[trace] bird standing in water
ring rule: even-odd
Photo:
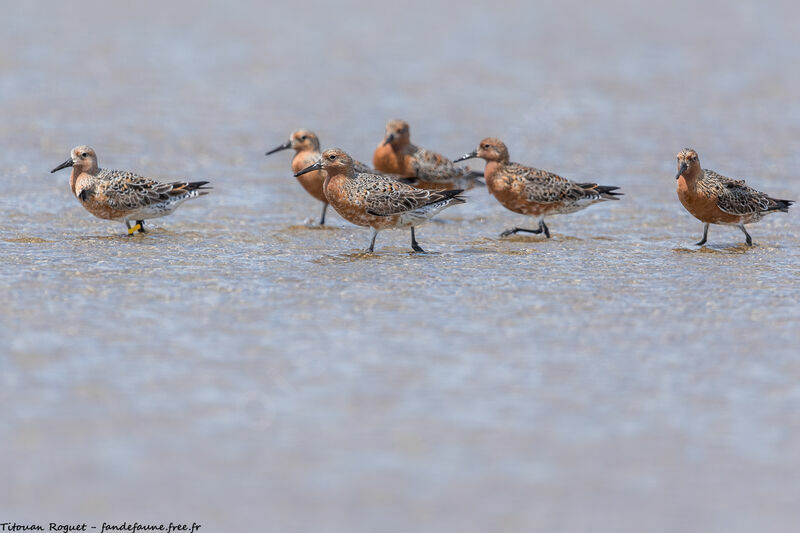
[[[517,227],[504,231],[500,236],[506,236],[520,232],[538,234],[543,233],[550,239],[549,227],[544,222],[544,216],[572,213],[583,209],[595,203],[608,200],[617,200],[622,193],[614,192],[620,187],[599,185],[594,183],[577,183],[550,172],[510,162],[507,147],[500,139],[488,137],[482,140],[477,149],[456,159],[456,162],[478,157],[486,161],[484,172],[487,187],[492,195],[505,207],[514,212],[538,217],[538,229],[528,229]]]
[[[767,214],[778,212],[788,213],[788,208],[795,202],[788,200],[775,199],[746,185],[744,181],[732,179],[701,167],[697,151],[686,147],[677,154],[678,171],[676,176],[678,197],[683,206],[695,217],[704,223],[703,238],[696,245],[700,246],[706,243],[710,224],[730,225],[738,227],[745,234],[747,246],[752,246],[752,239],[744,225],[759,221]]]
[[[288,141],[268,151],[265,155],[269,155],[290,148],[296,151],[291,163],[292,171],[296,173],[319,160],[321,156],[320,143],[318,136],[312,131],[305,129],[298,129],[292,133]],[[328,203],[323,191],[324,173],[320,171],[313,171],[297,176],[298,183],[312,196],[323,203],[323,207],[319,225],[324,225]],[[363,163],[354,160],[354,168],[357,173],[364,173],[381,174]],[[410,182],[404,178],[398,176],[391,177],[407,182]]]
[[[416,252],[424,252],[415,239],[415,227],[426,222],[446,207],[466,202],[460,189],[440,191],[418,189],[388,176],[364,173],[356,173],[352,158],[341,149],[332,149],[324,152],[318,162],[298,172],[296,176],[315,171],[325,171],[324,189],[327,200],[342,217],[355,225],[372,227],[372,238],[368,251],[373,252],[376,238],[379,231],[392,228],[410,228],[412,249]]]
[[[187,182],[181,181],[163,183],[126,171],[99,169],[95,151],[87,146],[78,146],[72,149],[70,159],[53,169],[51,173],[71,166],[70,188],[83,207],[97,218],[124,222],[130,235],[137,231],[145,233],[144,224],[145,220],[167,216],[186,200],[208,194],[208,181]],[[135,221],[135,225],[131,226],[130,221]]]

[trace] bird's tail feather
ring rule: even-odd
[[[439,198],[434,202],[439,202],[445,200],[452,200],[451,204],[466,203],[466,197],[462,196],[464,189],[453,189],[449,190],[438,191],[439,195],[443,196],[445,198]]]
[[[624,195],[624,193],[616,192],[621,187],[613,186],[609,186],[599,185],[595,183],[578,183],[578,187],[579,186],[585,189],[590,189],[599,194],[603,199],[612,200],[619,200],[618,197]]]
[[[212,187],[206,187],[207,184],[211,182],[207,181],[198,181],[196,182],[188,182],[186,185],[186,189],[190,191],[192,190],[203,189],[212,189]]]
[[[170,196],[178,196],[184,194],[194,193],[194,196],[200,196],[208,194],[208,190],[213,188],[205,186],[211,182],[207,181],[198,181],[194,182],[175,182],[171,183],[172,187],[172,191],[169,191]]]
[[[767,211],[778,211],[788,213],[788,208],[795,202],[791,200],[786,200],[771,198],[769,198],[772,204]]]

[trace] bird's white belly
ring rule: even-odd
[[[184,201],[189,197],[173,199],[160,203],[142,207],[125,216],[125,220],[144,220],[162,217],[170,214]]]
[[[453,200],[447,199],[431,204],[422,207],[415,210],[404,213],[399,217],[398,224],[399,227],[414,226],[418,226],[428,221],[447,206]]]

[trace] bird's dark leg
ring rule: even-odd
[[[539,234],[544,233],[548,239],[550,236],[549,229],[544,222],[543,217],[539,218],[539,225],[538,229],[528,229],[517,227],[507,230],[501,233],[500,237],[505,237],[519,232],[523,232],[535,234]]]
[[[412,248],[415,252],[424,253],[424,250],[420,247],[415,238],[415,230],[414,226],[411,226],[411,244]]]
[[[329,203],[325,202],[324,201],[323,206],[320,220],[319,225],[322,226],[325,224],[325,219],[326,211],[328,207]]]
[[[548,239],[552,237],[551,236],[549,230],[549,229],[545,223],[543,217],[539,219],[539,230],[544,232],[544,233]]]
[[[695,244],[696,246],[700,246],[704,245],[707,241],[707,237],[709,229],[710,224],[705,222],[704,227],[703,239]]]
[[[742,230],[746,237],[746,243],[748,246],[752,246],[752,239],[750,235],[747,231],[744,225],[745,224],[740,224],[739,227]]]
[[[499,236],[504,237],[521,232],[525,232],[535,234],[539,234],[543,231],[541,227],[535,230],[516,227],[508,230],[503,231]]]
[[[137,219],[136,224],[140,226],[138,230],[139,233],[146,233],[146,231],[144,227],[145,221],[143,220],[138,220]]]
[[[378,235],[378,231],[374,228],[372,228],[372,234],[371,243],[367,251],[370,253],[374,253],[374,247],[377,235]]]

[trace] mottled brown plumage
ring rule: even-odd
[[[706,244],[709,224],[736,225],[745,233],[747,245],[752,245],[752,239],[744,225],[759,221],[767,214],[775,212],[787,212],[793,201],[775,199],[746,185],[744,181],[732,179],[701,167],[697,151],[686,147],[677,154],[678,172],[676,176],[678,197],[683,206],[694,216],[704,224],[704,237],[697,245]]]
[[[385,175],[355,172],[353,159],[341,149],[332,149],[324,152],[318,162],[299,172],[298,175],[319,170],[326,172],[324,187],[327,200],[342,217],[358,226],[368,226],[374,230],[369,251],[373,251],[375,239],[378,232],[384,229],[411,227],[412,247],[415,251],[422,251],[415,239],[414,228],[428,220],[444,208],[466,201],[460,196],[461,190],[435,191],[418,189]]]
[[[459,161],[477,157],[486,160],[484,174],[488,190],[503,206],[514,212],[539,217],[539,228],[535,230],[516,228],[503,232],[503,237],[517,232],[544,233],[549,238],[549,229],[544,222],[544,217],[549,215],[573,213],[600,201],[615,200],[622,193],[615,192],[619,187],[599,185],[595,183],[577,183],[550,172],[510,162],[507,146],[497,138],[484,138],[476,150],[457,159]]]
[[[292,171],[303,188],[312,196],[323,203],[323,208],[319,224],[324,225],[328,203],[324,193],[323,186],[325,175],[323,171],[313,171],[298,175],[297,173],[318,161],[321,155],[320,148],[320,141],[315,133],[306,129],[298,129],[292,133],[288,141],[267,152],[266,155],[291,148],[296,151],[291,163]],[[376,173],[368,166],[358,161],[354,161],[355,172]],[[399,176],[392,176],[398,179]]]
[[[390,120],[386,127],[386,134],[384,139],[374,152],[373,164],[376,169],[382,172],[419,179],[415,184],[418,188],[433,189],[449,189],[455,187],[461,188],[466,190],[471,188],[479,181],[481,174],[456,165],[443,155],[413,145],[410,141],[410,127],[406,122],[399,120]]]
[[[70,188],[84,208],[98,218],[124,222],[131,233],[130,221],[136,221],[138,230],[143,231],[144,220],[165,216],[170,214],[185,200],[207,194],[207,181],[190,182],[182,181],[164,183],[127,171],[111,170],[98,168],[96,152],[88,146],[79,146],[72,149],[71,158],[50,172],[55,172],[63,168],[72,167],[70,179]]]

